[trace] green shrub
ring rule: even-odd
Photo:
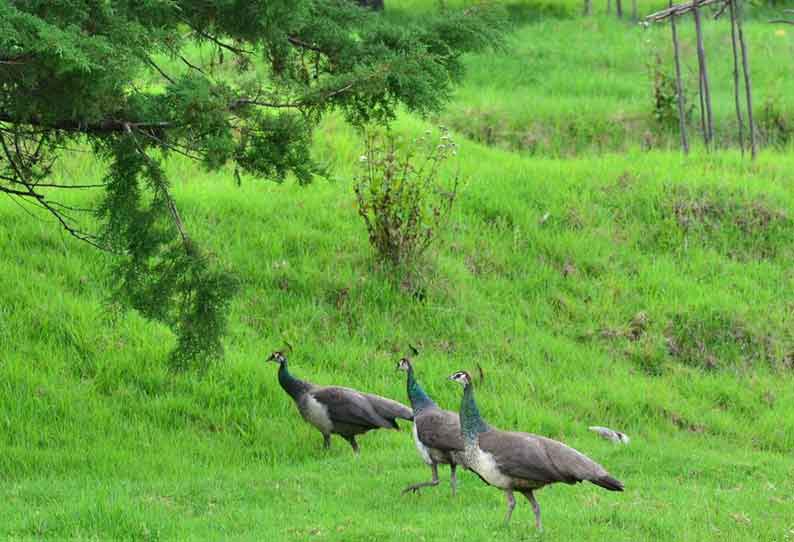
[[[776,145],[780,147],[786,147],[794,138],[794,124],[784,110],[782,105],[782,101],[780,97],[776,95],[768,96],[764,102],[759,117],[758,128],[763,138],[768,145]]]
[[[656,52],[652,60],[648,64],[652,84],[653,100],[653,118],[658,124],[667,128],[677,128],[679,125],[678,92],[675,76],[667,70],[660,54]],[[686,122],[690,122],[694,106],[694,100],[684,90],[685,109],[684,113]]]
[[[439,138],[433,137],[430,131],[420,138],[406,142],[391,133],[373,132],[366,135],[364,153],[360,158],[360,172],[355,183],[358,211],[366,226],[370,243],[381,261],[396,267],[406,266],[415,262],[438,236],[445,223],[457,195],[459,178],[457,174],[448,176],[441,172],[442,163],[457,153],[457,147],[446,129],[442,128]]]

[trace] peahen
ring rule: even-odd
[[[438,471],[438,464],[450,464],[451,477],[450,482],[453,496],[455,495],[457,483],[456,474],[456,468],[458,464],[462,464],[463,442],[458,414],[447,410],[442,410],[424,391],[416,380],[411,362],[408,358],[402,358],[399,362],[397,368],[407,372],[407,392],[414,414],[413,436],[417,450],[424,461],[432,468],[432,481],[414,484],[404,489],[403,493],[411,491],[417,492],[422,487],[435,486],[439,484]]]
[[[535,516],[537,529],[542,530],[540,508],[532,492],[547,485],[560,482],[570,484],[587,481],[611,491],[624,491],[623,483],[609,475],[604,468],[576,450],[554,440],[533,434],[501,431],[488,425],[481,417],[474,398],[474,389],[470,375],[463,370],[450,375],[449,379],[463,385],[464,391],[460,411],[460,417],[464,442],[464,460],[467,468],[476,472],[485,483],[503,489],[507,499],[507,512],[504,523],[509,522],[515,503],[513,491],[521,492],[531,503]]]
[[[329,449],[331,435],[336,434],[348,441],[355,453],[359,454],[359,446],[354,437],[371,430],[381,428],[400,429],[395,419],[413,420],[413,414],[410,408],[396,401],[344,387],[330,386],[320,386],[298,379],[291,375],[288,369],[288,361],[284,352],[278,351],[272,353],[268,360],[279,364],[278,379],[281,386],[294,401],[302,417],[322,433],[324,440],[324,448]]]

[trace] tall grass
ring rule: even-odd
[[[670,78],[674,72],[669,26],[661,23],[647,28],[610,17],[599,16],[587,18],[546,18],[518,29],[505,51],[474,55],[469,59],[467,80],[439,120],[481,142],[544,156],[569,156],[583,153],[625,151],[632,148],[678,149],[678,126],[659,123],[654,119],[653,66]],[[762,141],[771,144],[788,144],[794,132],[790,119],[794,110],[794,80],[791,62],[786,62],[794,48],[794,32],[760,22],[747,25],[754,94],[754,111]],[[704,28],[718,146],[738,147],[736,126],[729,22],[723,18],[717,21],[708,20]],[[694,111],[689,124],[690,139],[699,143],[699,106],[697,102],[697,65],[694,29],[689,16],[679,22],[685,94]]]

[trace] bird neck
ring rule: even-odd
[[[463,397],[460,410],[460,419],[463,436],[466,441],[476,441],[478,434],[486,431],[490,428],[480,415],[474,396],[474,388],[472,384],[467,384],[464,389]]]
[[[425,408],[431,407],[436,405],[428,395],[424,391],[414,377],[413,367],[408,369],[407,378],[407,393],[413,409],[415,413],[420,411]]]
[[[278,379],[281,386],[293,399],[297,399],[310,388],[309,384],[292,376],[289,371],[287,362],[285,361],[280,364],[278,375]]]

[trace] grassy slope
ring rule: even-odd
[[[399,488],[430,475],[417,457],[408,432],[370,434],[361,439],[363,455],[355,461],[342,441],[323,454],[319,435],[301,422],[263,358],[286,337],[296,345],[293,371],[318,383],[345,383],[402,399],[404,382],[392,367],[409,340],[424,347],[416,367],[426,388],[445,406],[457,406],[460,391],[444,380],[451,371],[481,363],[487,375],[479,395],[483,413],[497,426],[528,430],[560,438],[598,459],[627,484],[626,494],[610,494],[593,487],[554,487],[539,494],[549,537],[559,540],[717,539],[784,540],[792,536],[794,409],[790,396],[792,277],[790,269],[794,199],[787,185],[793,158],[768,151],[752,166],[733,153],[682,160],[677,154],[636,152],[562,161],[525,157],[468,143],[462,146],[461,167],[468,181],[445,245],[435,254],[423,304],[373,270],[369,250],[355,213],[347,166],[357,155],[356,137],[332,118],[320,131],[316,153],[334,167],[337,179],[302,189],[247,181],[238,189],[228,175],[208,175],[179,160],[169,166],[180,182],[176,192],[192,231],[239,275],[244,287],[234,303],[227,358],[203,377],[168,374],[163,359],[173,339],[165,329],[113,308],[102,280],[108,261],[60,234],[52,224],[32,220],[7,199],[0,204],[0,336],[0,534],[11,538],[246,539],[294,540],[473,539],[535,539],[529,506],[521,501],[509,529],[497,529],[504,507],[502,496],[466,472],[457,500],[443,487],[416,497],[400,497]],[[621,428],[633,437],[631,447],[612,447],[585,430],[593,422]],[[96,177],[101,172],[76,156],[64,163],[62,179]],[[631,321],[642,311],[649,322],[634,337]],[[399,127],[410,132],[422,124],[406,117]]]
[[[653,25],[647,29],[608,17],[572,18],[547,18],[522,27],[515,33],[505,54],[485,54],[472,64],[465,83],[441,119],[456,129],[477,140],[544,155],[569,155],[591,150],[623,151],[641,144],[656,148],[678,148],[677,127],[661,126],[653,119],[653,91],[649,73],[658,55],[661,71],[672,77],[673,65],[669,26]],[[780,58],[790,58],[794,47],[794,31],[766,24],[747,24],[746,33],[752,44],[751,56],[755,112],[763,136],[778,144],[782,138],[773,121],[780,113],[790,141],[793,86],[790,62],[780,62]],[[721,144],[737,140],[732,72],[733,68],[729,24],[722,20],[705,24],[705,35],[714,108],[715,131]],[[697,99],[697,67],[695,33],[688,17],[680,25],[684,83],[691,104]],[[690,122],[690,138],[698,144],[699,115],[695,109]],[[771,17],[758,12],[757,17],[765,20]]]

